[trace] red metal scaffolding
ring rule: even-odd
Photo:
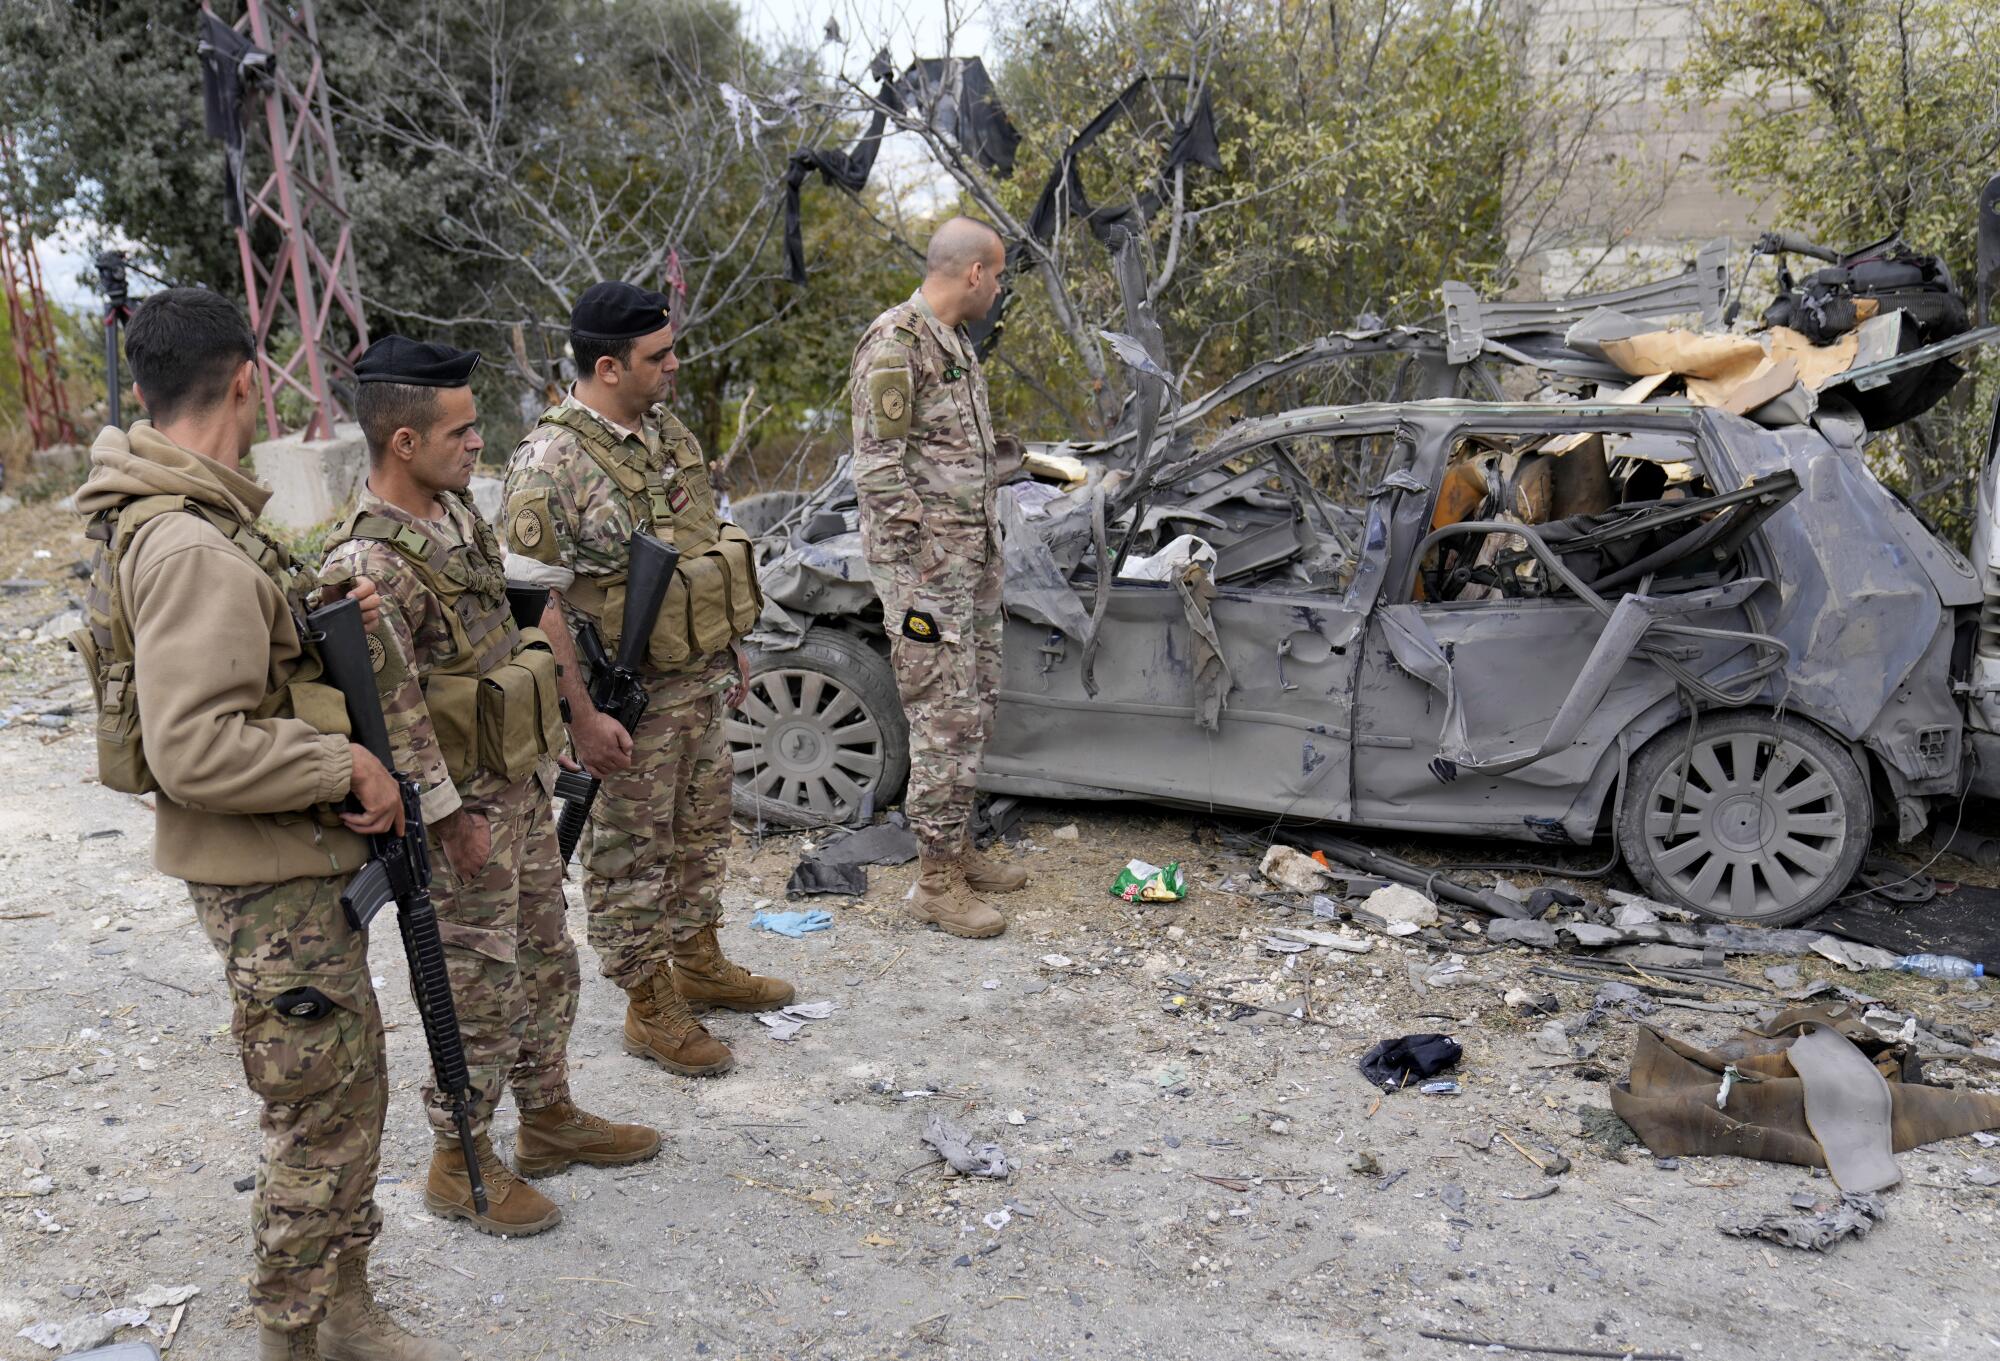
[[[59,443],[74,443],[76,437],[58,364],[54,326],[41,275],[34,237],[18,204],[19,169],[11,136],[0,132],[0,280],[4,280],[14,362],[18,369],[24,414],[35,449],[45,449]]]
[[[269,78],[247,93],[244,123],[269,163],[263,181],[246,180],[247,222],[236,230],[247,298],[257,346],[267,429],[274,435],[284,429],[278,417],[278,398],[287,391],[305,399],[307,412],[301,434],[308,439],[331,437],[333,423],[348,416],[333,382],[353,383],[353,365],[368,341],[313,0],[246,0],[244,14],[233,26],[258,47],[273,54]],[[287,360],[274,353],[271,342],[289,332],[300,341]],[[254,239],[262,222],[270,225],[260,234],[275,245],[262,251]]]

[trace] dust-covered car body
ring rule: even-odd
[[[1008,560],[1005,674],[980,784],[994,793],[1128,799],[1303,820],[1581,844],[1608,830],[1649,888],[1715,914],[1760,921],[1796,920],[1846,885],[1878,821],[1905,839],[1978,777],[1992,788],[1991,723],[1968,733],[1968,685],[1982,608],[1993,604],[1970,564],[1931,534],[1867,469],[1857,420],[1767,429],[1714,409],[1584,403],[1532,405],[1439,400],[1296,410],[1247,421],[1119,494],[1136,559],[1196,530],[1215,550],[1212,594],[1119,573],[1099,494],[1107,468],[1091,468],[1091,485],[1060,497],[1002,489]],[[793,660],[832,631],[872,656],[882,627],[859,549],[852,489],[834,478],[772,538],[764,585],[772,604],[756,663],[763,692],[734,724],[740,791],[760,810],[786,804],[826,818],[854,817],[891,799],[906,767],[891,684],[863,724],[882,739],[814,809],[787,782],[827,749],[755,711],[780,688],[793,701],[790,722],[810,726]],[[1610,503],[1540,524],[1451,519],[1442,513],[1448,472],[1475,448],[1535,452],[1601,445]],[[1342,468],[1331,493],[1305,469]]]

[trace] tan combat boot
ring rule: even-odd
[[[322,1361],[322,1354],[317,1346],[315,1326],[310,1325],[302,1329],[287,1333],[278,1331],[267,1326],[260,1326],[258,1361]]]
[[[925,855],[920,861],[920,874],[910,908],[920,920],[935,924],[943,931],[965,938],[989,938],[1002,934],[1006,922],[999,912],[977,899],[966,882],[963,871],[957,858]]]
[[[687,939],[674,941],[671,975],[674,988],[696,1014],[715,1006],[741,1012],[765,1012],[790,1004],[796,994],[792,985],[782,980],[756,975],[727,959],[720,948],[715,925],[708,925]]]
[[[327,1312],[319,1327],[319,1349],[305,1353],[325,1361],[461,1361],[462,1349],[439,1341],[419,1337],[402,1328],[374,1299],[367,1277],[367,1252],[346,1253],[339,1261],[336,1287]]]
[[[629,1003],[622,1036],[627,1053],[652,1060],[673,1073],[689,1076],[718,1075],[733,1066],[733,1055],[726,1045],[712,1036],[693,1015],[685,999],[674,988],[668,968],[657,967],[628,992]]]
[[[554,1175],[577,1163],[598,1166],[616,1166],[640,1162],[656,1156],[662,1143],[658,1132],[643,1125],[614,1123],[577,1108],[566,1091],[557,1101],[539,1108],[521,1111],[516,1144],[516,1166],[521,1176],[535,1178]]]
[[[476,1152],[487,1198],[487,1214],[480,1215],[473,1200],[462,1149],[455,1137],[440,1137],[435,1141],[425,1196],[426,1207],[441,1217],[464,1220],[483,1232],[504,1237],[534,1236],[556,1226],[563,1217],[559,1207],[521,1180],[496,1155],[487,1136],[481,1134],[476,1141]]]
[[[969,840],[959,859],[968,886],[978,893],[1010,893],[1024,888],[1028,882],[1027,872],[1018,866],[992,859],[977,850]]]

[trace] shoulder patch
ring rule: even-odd
[[[918,343],[918,336],[914,329],[902,325],[898,325],[893,328],[893,337],[904,346],[913,347]]]
[[[907,367],[873,369],[867,376],[867,433],[870,438],[891,439],[902,438],[909,433],[913,393],[911,373]]]
[[[516,492],[508,500],[504,517],[507,541],[513,550],[526,557],[552,564],[557,562],[558,549],[549,507],[550,491],[546,487],[526,489]]]

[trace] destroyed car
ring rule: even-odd
[[[1003,486],[998,507],[1006,557],[1004,676],[979,785],[996,794],[1147,801],[1280,819],[1583,845],[1607,837],[1648,893],[1716,918],[1771,925],[1811,916],[1846,890],[1878,829],[1905,841],[1971,793],[2000,794],[2000,587],[1995,578],[1995,462],[1989,448],[1976,539],[1986,580],[1875,478],[1864,457],[1868,432],[1934,399],[1948,354],[1993,338],[1991,327],[1926,346],[1891,312],[1811,389],[1762,356],[1710,404],[1667,396],[1608,361],[1633,316],[1573,304],[1512,314],[1459,301],[1444,332],[1343,333],[1260,368],[1288,372],[1354,348],[1407,349],[1425,371],[1417,392],[1490,391],[1473,367],[1485,355],[1552,375],[1585,399],[1511,403],[1446,396],[1251,415],[1200,441],[1175,428],[1209,397],[1181,406],[1163,435],[1030,448],[1038,478]],[[783,826],[864,820],[896,799],[908,774],[907,734],[859,541],[853,485],[843,470],[812,495],[778,503],[760,543],[767,608],[753,642],[751,695],[728,723],[739,812]]]

